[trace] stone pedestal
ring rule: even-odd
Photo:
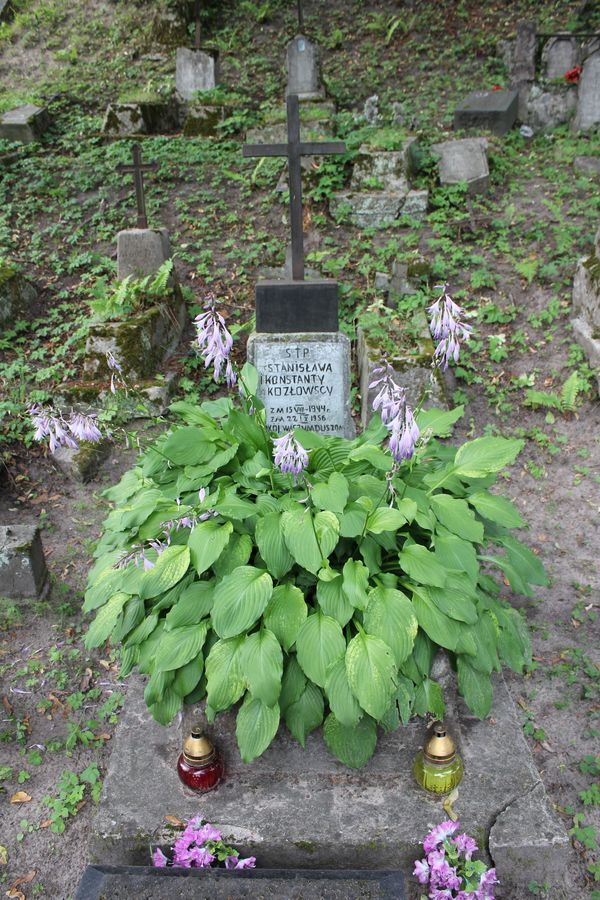
[[[111,444],[108,440],[104,440],[97,444],[82,441],[77,449],[66,447],[59,447],[51,454],[54,461],[64,475],[74,481],[82,483],[87,483],[95,478],[102,464],[106,460],[110,453]]]
[[[250,336],[248,343],[248,359],[259,372],[258,396],[265,406],[267,428],[282,434],[294,428],[302,428],[322,434],[352,438],[355,434],[350,405],[350,342],[346,335],[336,331],[323,333],[265,334],[256,333]]]
[[[118,276],[119,280],[132,276],[145,276],[153,274],[171,257],[171,252],[169,236],[166,229],[136,229],[122,230],[118,235],[117,244],[117,256]]]
[[[4,113],[0,118],[0,139],[27,144],[39,140],[51,123],[47,110],[31,104],[27,104]]]
[[[431,150],[440,157],[438,165],[440,181],[441,185],[452,185],[465,183],[469,194],[481,193],[487,191],[489,180],[489,171],[487,159],[487,141],[482,138],[469,138],[461,140],[448,141],[432,145]]]
[[[210,53],[200,50],[194,50],[183,47],[178,47],[176,57],[176,89],[180,96],[187,100],[195,99],[197,93],[213,90],[218,84],[218,57],[216,53]]]
[[[122,137],[145,134],[168,134],[178,132],[182,126],[184,119],[184,107],[173,98],[166,102],[158,99],[149,101],[137,101],[117,102],[110,104],[107,108],[102,128],[103,133],[116,137]]]
[[[320,81],[319,58],[318,47],[302,35],[297,35],[287,46],[287,65],[288,75],[287,94],[297,94],[300,99],[320,99],[324,94]]]
[[[513,126],[516,120],[518,111],[518,92],[514,90],[508,91],[475,91],[459,104],[454,113],[454,129],[458,130],[481,129],[490,131],[499,136],[506,134]]]
[[[29,525],[21,525],[0,526],[0,597],[15,601],[41,598],[46,593],[48,585],[48,575],[39,531],[35,524]]]

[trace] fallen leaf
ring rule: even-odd
[[[6,896],[10,898],[14,898],[14,900],[26,900],[25,895],[20,891],[14,888],[10,888],[6,892]]]
[[[165,815],[165,821],[177,827],[184,827],[185,823],[176,817],[169,815]]]
[[[29,794],[24,791],[18,791],[11,797],[10,802],[13,804],[17,804],[31,802],[32,798]]]
[[[80,685],[80,691],[84,693],[90,689],[91,680],[93,675],[91,668],[87,667],[81,680]]]
[[[6,865],[7,863],[8,855],[6,847],[0,845],[0,865]]]
[[[45,828],[49,827],[52,823],[52,819],[47,819],[40,823],[40,828]]]
[[[9,891],[14,891],[20,886],[31,882],[35,878],[36,874],[36,870],[32,870],[24,875],[19,877],[11,884],[7,893],[10,897]]]
[[[111,739],[111,735],[107,732],[103,732],[95,736],[96,740],[102,740],[107,741]]]
[[[2,698],[2,703],[8,715],[11,716],[13,715],[13,708],[10,702],[6,696],[5,694]]]
[[[106,669],[110,669],[110,664],[108,661],[104,660],[100,660],[99,663],[102,667]]]
[[[455,788],[449,795],[443,803],[443,808],[449,817],[453,821],[457,821],[458,817],[453,809],[453,805],[457,800],[459,795],[458,788]]]

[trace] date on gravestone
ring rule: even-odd
[[[248,358],[259,372],[258,395],[265,407],[267,428],[282,434],[294,428],[304,428],[321,434],[352,437],[354,432],[350,409],[349,341],[345,334],[331,333],[288,334],[254,334],[248,341]]]

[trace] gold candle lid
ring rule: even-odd
[[[430,762],[441,764],[446,764],[452,761],[456,755],[456,747],[453,740],[446,730],[445,725],[441,722],[435,722],[433,728],[433,734],[426,743],[424,749],[424,757]]]
[[[212,742],[204,735],[200,726],[192,727],[191,734],[184,740],[183,747],[183,755],[186,762],[192,766],[203,766],[213,761],[216,756],[216,751]]]

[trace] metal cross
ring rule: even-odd
[[[198,51],[201,49],[201,23],[200,19],[201,5],[201,0],[195,0],[195,50]]]
[[[297,0],[298,19],[299,27],[299,33],[304,35],[304,20],[303,13],[302,0]]]
[[[132,148],[133,161],[132,165],[121,164],[117,166],[117,171],[128,174],[133,174],[136,194],[138,219],[137,217],[137,227],[140,229],[148,229],[148,224],[145,203],[143,176],[144,171],[154,170],[158,168],[158,163],[142,164],[141,149],[139,144],[135,143]]]
[[[344,142],[300,142],[300,131],[299,101],[297,95],[292,94],[287,96],[287,120],[288,140],[286,144],[247,144],[243,146],[243,157],[265,157],[286,156],[288,160],[290,204],[290,221],[292,241],[292,280],[304,280],[303,218],[301,156],[340,154],[347,152]]]

